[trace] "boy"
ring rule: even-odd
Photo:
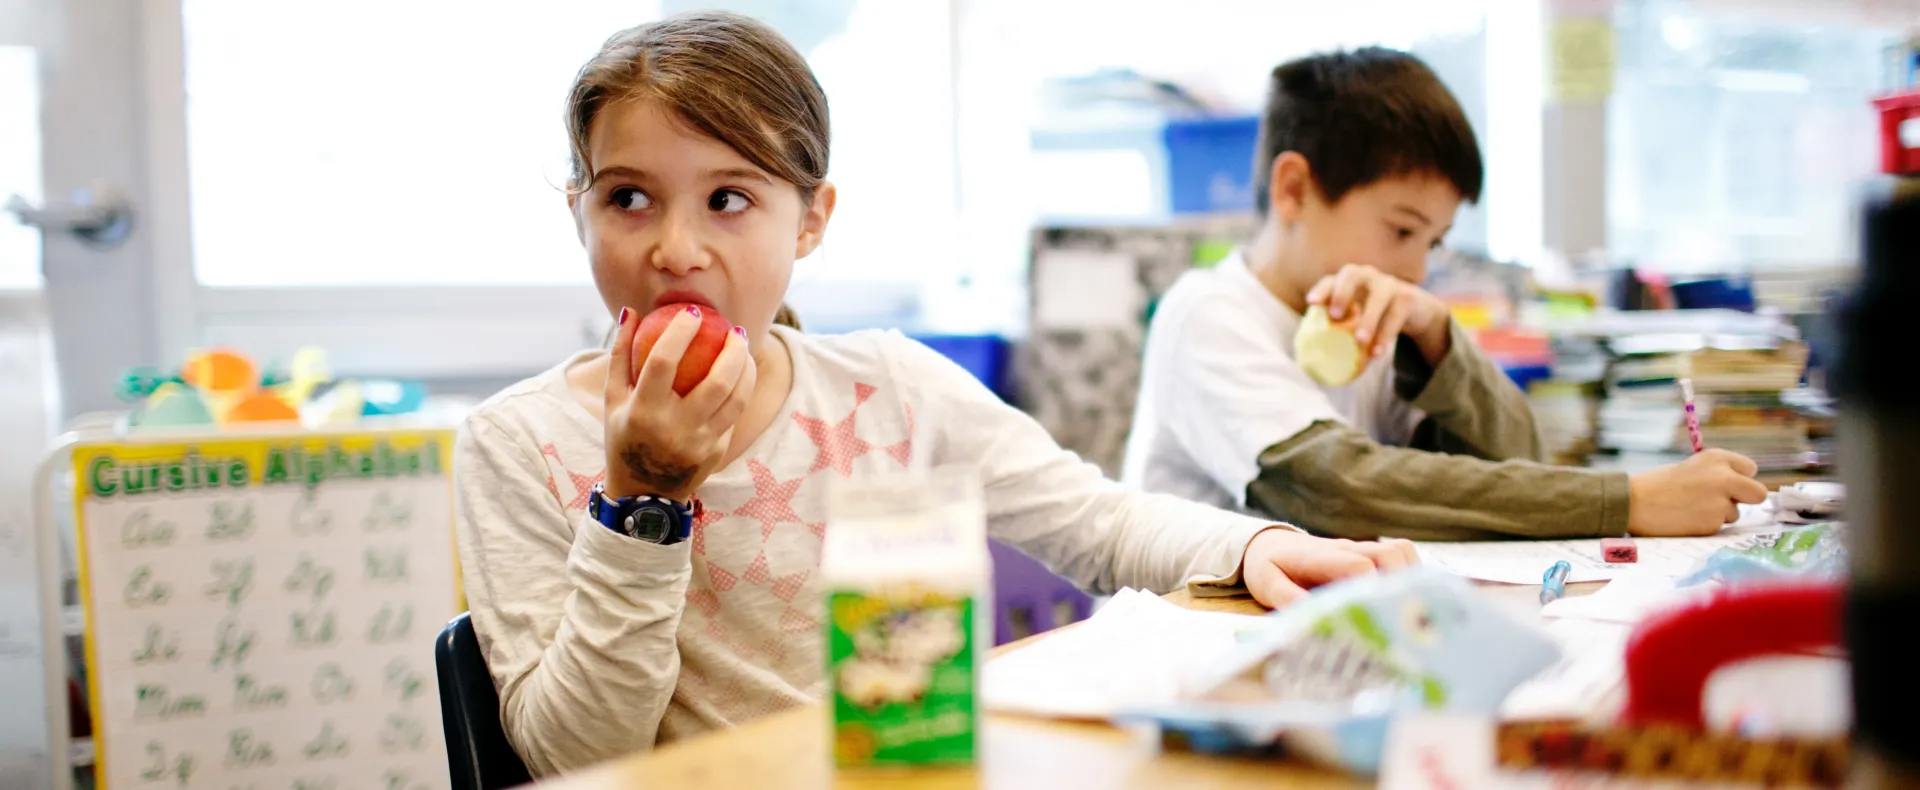
[[[1633,475],[1543,465],[1535,424],[1522,394],[1451,319],[1446,304],[1422,289],[1428,252],[1440,244],[1462,200],[1478,201],[1484,170],[1475,137],[1456,100],[1424,64],[1402,51],[1370,48],[1294,60],[1275,68],[1257,150],[1256,204],[1264,219],[1254,241],[1210,270],[1189,271],[1164,295],[1149,329],[1139,401],[1122,476],[1128,484],[1289,521],[1322,534],[1351,538],[1391,536],[1430,540],[1710,534],[1737,518],[1736,503],[1765,499],[1750,459],[1713,449],[1672,465]],[[1309,305],[1325,305],[1334,321],[1357,318],[1353,334],[1372,358],[1363,373],[1344,387],[1322,387],[1291,358],[1294,336]]]

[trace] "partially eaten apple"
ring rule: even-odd
[[[677,394],[684,397],[707,376],[715,360],[724,348],[731,324],[711,307],[700,307],[700,325],[676,369],[673,388]],[[642,318],[635,335],[632,352],[632,374],[636,382],[651,351],[674,317],[696,305],[674,303],[661,306]]]
[[[1313,305],[1306,311],[1294,341],[1294,356],[1296,361],[1312,379],[1324,386],[1337,387],[1348,384],[1363,372],[1368,361],[1366,350],[1353,335],[1353,317],[1339,322],[1332,321],[1324,305]]]

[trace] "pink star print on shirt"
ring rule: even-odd
[[[604,466],[595,474],[591,476],[582,475],[566,468],[555,444],[550,442],[540,448],[543,456],[551,458],[555,466],[561,467],[561,471],[568,476],[574,490],[571,498],[565,501],[564,507],[569,510],[582,510],[587,506],[592,486],[605,480]],[[550,473],[547,481],[557,500],[561,497],[556,477]]]
[[[806,416],[799,411],[793,412],[792,417],[818,449],[818,454],[808,473],[830,468],[844,478],[851,475],[854,461],[872,450],[873,445],[855,435],[855,422],[859,409],[875,392],[876,388],[863,383],[855,383],[855,405],[845,418],[829,426],[824,420]]]
[[[815,648],[793,644],[794,638],[816,643],[821,613],[815,570],[826,528],[825,491],[831,479],[900,469],[910,460],[912,418],[905,402],[885,397],[880,387],[857,381],[850,388],[793,401],[788,432],[776,436],[769,445],[710,477],[697,492],[706,508],[692,526],[690,542],[695,579],[686,592],[681,634],[698,633],[702,639],[698,646],[683,643],[683,661],[695,661],[704,652],[718,647],[743,659],[803,674],[818,663]],[[604,452],[563,454],[551,441],[540,448],[549,463],[548,489],[568,512],[583,510],[592,485],[604,478]],[[563,477],[570,482],[571,493],[556,482]],[[824,413],[844,415],[836,419],[811,416]],[[732,688],[714,690],[731,695]]]
[[[801,517],[792,509],[792,501],[800,486],[805,480],[804,476],[783,482],[776,480],[771,470],[755,458],[747,463],[754,490],[753,497],[740,507],[731,511],[728,515],[754,519],[760,523],[760,530],[763,541],[782,523],[802,522]]]
[[[470,413],[455,453],[456,525],[471,616],[500,694],[505,730],[536,775],[545,776],[821,700],[825,595],[817,569],[826,528],[827,492],[842,481],[891,476],[919,462],[979,464],[993,498],[988,518],[995,535],[1090,587],[1171,589],[1190,580],[1227,580],[1252,536],[1271,523],[1120,488],[1055,444],[1032,419],[1007,406],[959,366],[895,332],[816,336],[775,328],[793,361],[792,389],[778,416],[742,457],[706,480],[697,491],[707,508],[686,544],[662,547],[631,540],[585,518],[583,493],[604,473],[604,425],[579,405],[567,383],[569,373],[606,352],[586,352],[497,395]]]

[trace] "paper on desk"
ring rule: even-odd
[[[1657,572],[1637,569],[1620,573],[1605,586],[1589,595],[1568,596],[1542,606],[1540,613],[1543,617],[1593,620],[1631,625],[1640,621],[1653,611],[1682,603],[1711,593],[1723,585],[1710,581],[1687,587],[1677,587],[1675,578]]]
[[[1454,788],[1490,788],[1496,781],[1494,721],[1483,716],[1422,711],[1399,716],[1391,724],[1379,779],[1379,790],[1448,790]]]
[[[1776,536],[1785,529],[1769,516],[1764,523],[1730,525],[1715,536],[1692,538],[1635,538],[1638,557],[1635,563],[1604,563],[1598,539],[1547,541],[1496,541],[1444,543],[1416,542],[1422,562],[1471,579],[1516,584],[1540,584],[1545,571],[1560,559],[1572,565],[1568,583],[1610,580],[1628,571],[1644,571],[1672,578],[1685,576],[1707,557],[1721,548],[1737,548],[1752,544],[1757,538]]]
[[[1065,718],[1105,719],[1120,709],[1175,701],[1181,680],[1234,645],[1239,633],[1261,622],[1258,616],[1188,610],[1143,591],[1128,589],[1117,594],[1087,621],[987,662],[982,679],[982,696],[988,710]]]
[[[1843,484],[1826,482],[1804,482],[1791,486],[1783,487],[1769,495],[1769,499],[1762,506],[1774,509],[1780,522],[1799,524],[1832,519],[1839,515],[1845,501],[1845,488]]]
[[[1726,527],[1730,529],[1742,529],[1784,524],[1778,509],[1778,492],[1770,493],[1768,499],[1758,504],[1738,504],[1739,518]]]
[[[1556,619],[1545,623],[1547,633],[1561,649],[1561,660],[1513,690],[1502,703],[1500,714],[1505,719],[1535,719],[1580,718],[1592,715],[1611,702],[1611,697],[1623,681],[1625,645],[1631,630],[1631,625],[1590,620]]]
[[[1561,661],[1514,690],[1503,703],[1501,714],[1510,719],[1585,718],[1616,702],[1614,694],[1624,679],[1624,648],[1633,626],[1655,610],[1709,594],[1721,585],[1711,582],[1685,588],[1677,587],[1673,578],[1653,571],[1635,569],[1623,572],[1593,594],[1564,597],[1540,608],[1544,628],[1561,649]]]

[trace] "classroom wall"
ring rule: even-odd
[[[32,517],[30,483],[53,424],[48,338],[39,322],[0,310],[0,440],[0,710],[8,712],[0,718],[0,776],[8,787],[41,787],[48,781],[45,751],[51,747],[45,732],[43,641],[40,628],[37,561],[41,545]]]

